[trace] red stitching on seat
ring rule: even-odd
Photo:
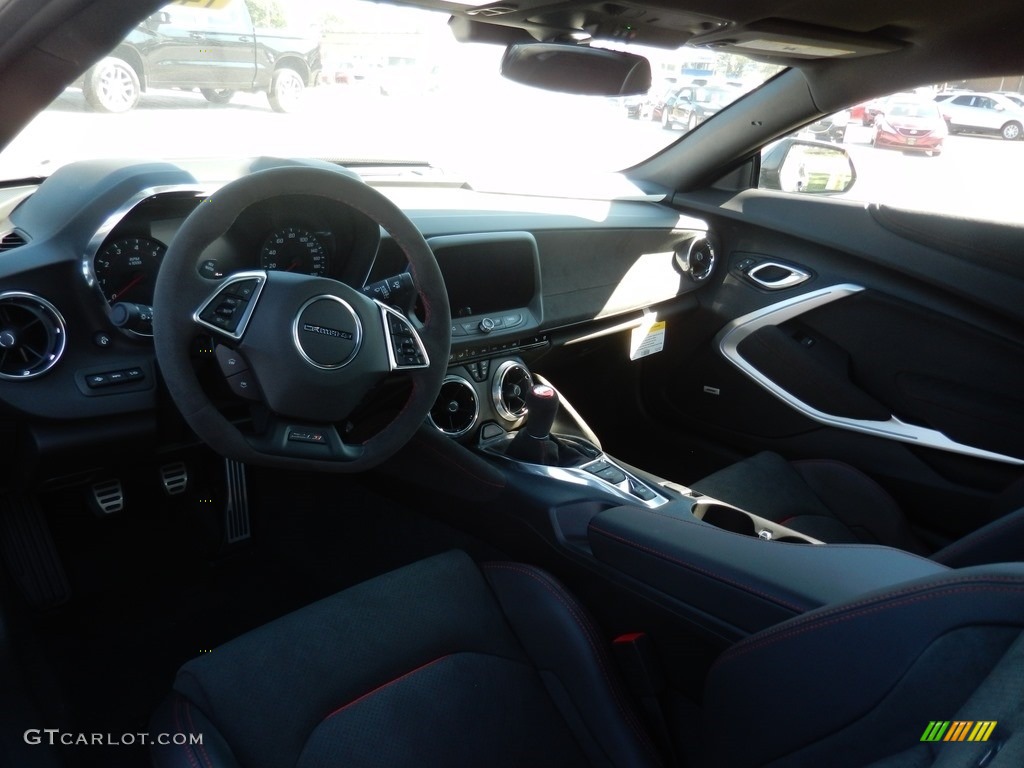
[[[798,606],[783,599],[772,595],[706,569],[680,559],[669,554],[618,535],[597,527],[591,522],[589,527],[591,531],[620,542],[626,545],[649,553],[677,564],[685,568],[702,574],[732,586],[757,595],[779,605],[790,609],[797,613],[803,613],[807,608]]]
[[[179,696],[175,698],[173,706],[175,727],[180,734],[182,731],[182,724],[180,716],[185,700],[183,697]],[[193,751],[188,744],[182,744],[190,765],[196,768],[200,768]]]
[[[192,706],[190,701],[186,699],[184,704],[185,712],[188,722],[190,733],[197,734],[191,714]],[[214,764],[206,751],[203,742],[199,742],[199,751],[204,762],[209,768],[213,768]]]
[[[625,722],[630,726],[641,745],[660,763],[660,757],[649,737],[643,729],[632,709],[625,704],[610,672],[606,658],[601,652],[593,628],[584,616],[582,607],[578,605],[573,597],[555,582],[547,578],[545,574],[532,568],[512,563],[487,563],[481,566],[485,569],[502,569],[525,575],[537,581],[563,605],[577,624],[589,644],[611,694]]]
[[[336,709],[323,718],[324,722],[348,708],[355,705],[393,685],[406,679],[416,674],[445,659],[449,658],[454,654],[446,654],[422,665],[391,680],[378,686]]]

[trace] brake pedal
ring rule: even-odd
[[[226,504],[224,514],[224,527],[227,543],[231,544],[248,539],[251,534],[251,530],[247,487],[246,464],[229,459],[224,459],[226,476]]]
[[[96,482],[91,486],[90,501],[96,513],[105,516],[123,511],[125,507],[125,497],[122,482],[118,479]]]
[[[189,482],[189,477],[187,467],[184,462],[176,462],[161,466],[159,470],[160,478],[162,486],[166,494],[171,497],[179,495],[183,493],[187,490]]]
[[[71,594],[70,587],[46,521],[39,506],[33,497],[18,494],[0,497],[0,553],[12,578],[29,604],[35,609],[42,610],[58,606],[68,601]]]

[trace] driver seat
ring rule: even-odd
[[[451,766],[654,766],[662,763],[618,683],[601,641],[580,604],[547,574],[527,565],[500,562],[478,568],[464,553],[449,552],[395,571],[301,609],[186,663],[150,726],[150,733],[203,735],[202,743],[154,746],[153,759],[159,767],[220,768]],[[1019,766],[1024,755],[1024,705],[1019,694],[1024,651],[1024,566],[1005,564],[953,570],[808,612],[737,643],[719,657],[707,678],[698,738],[683,744],[684,764],[744,768],[766,765],[834,768],[954,765]],[[997,723],[983,742],[936,746],[919,735],[937,720]]]
[[[203,734],[202,744],[154,746],[154,764],[165,768],[362,766],[657,766],[661,759],[617,681],[603,642],[580,604],[546,573],[524,564],[494,563],[478,568],[464,552],[448,552],[373,579],[287,615],[186,663],[178,672],[173,690],[152,719],[153,733]]]

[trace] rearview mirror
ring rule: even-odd
[[[652,73],[648,60],[635,54],[561,43],[517,43],[507,48],[501,63],[501,73],[503,77],[518,83],[547,90],[580,95],[607,96],[626,96],[646,93],[652,85]]]
[[[856,179],[856,171],[846,150],[827,143],[791,138],[783,139],[763,152],[758,187],[802,194],[841,194],[851,189]]]

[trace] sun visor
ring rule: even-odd
[[[893,52],[906,46],[905,42],[889,38],[797,23],[779,19],[766,19],[747,24],[742,27],[717,31],[692,37],[688,45],[761,58],[768,58],[781,61],[854,58]]]

